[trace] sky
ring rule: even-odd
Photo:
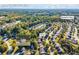
[[[0,4],[0,9],[20,9],[18,8],[23,9],[79,9],[79,4]]]

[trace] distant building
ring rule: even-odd
[[[42,28],[40,29],[42,29],[46,27],[46,24],[39,24],[33,27],[34,30]]]
[[[2,19],[6,16],[0,16],[0,19]]]
[[[72,19],[73,21],[75,17],[73,16],[60,16],[60,19],[64,19],[71,20]]]

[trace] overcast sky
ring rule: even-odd
[[[8,4],[3,4],[5,5],[0,5],[0,9],[9,8],[10,9],[14,8],[15,9],[21,8],[22,9],[79,9],[79,4],[58,4],[54,5],[50,4],[10,4],[12,5]]]

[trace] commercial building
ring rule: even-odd
[[[75,17],[73,16],[60,16],[60,19],[66,19],[69,20],[67,19],[71,20],[70,19],[74,20]]]

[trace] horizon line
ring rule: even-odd
[[[0,4],[0,9],[79,9],[79,4]]]

